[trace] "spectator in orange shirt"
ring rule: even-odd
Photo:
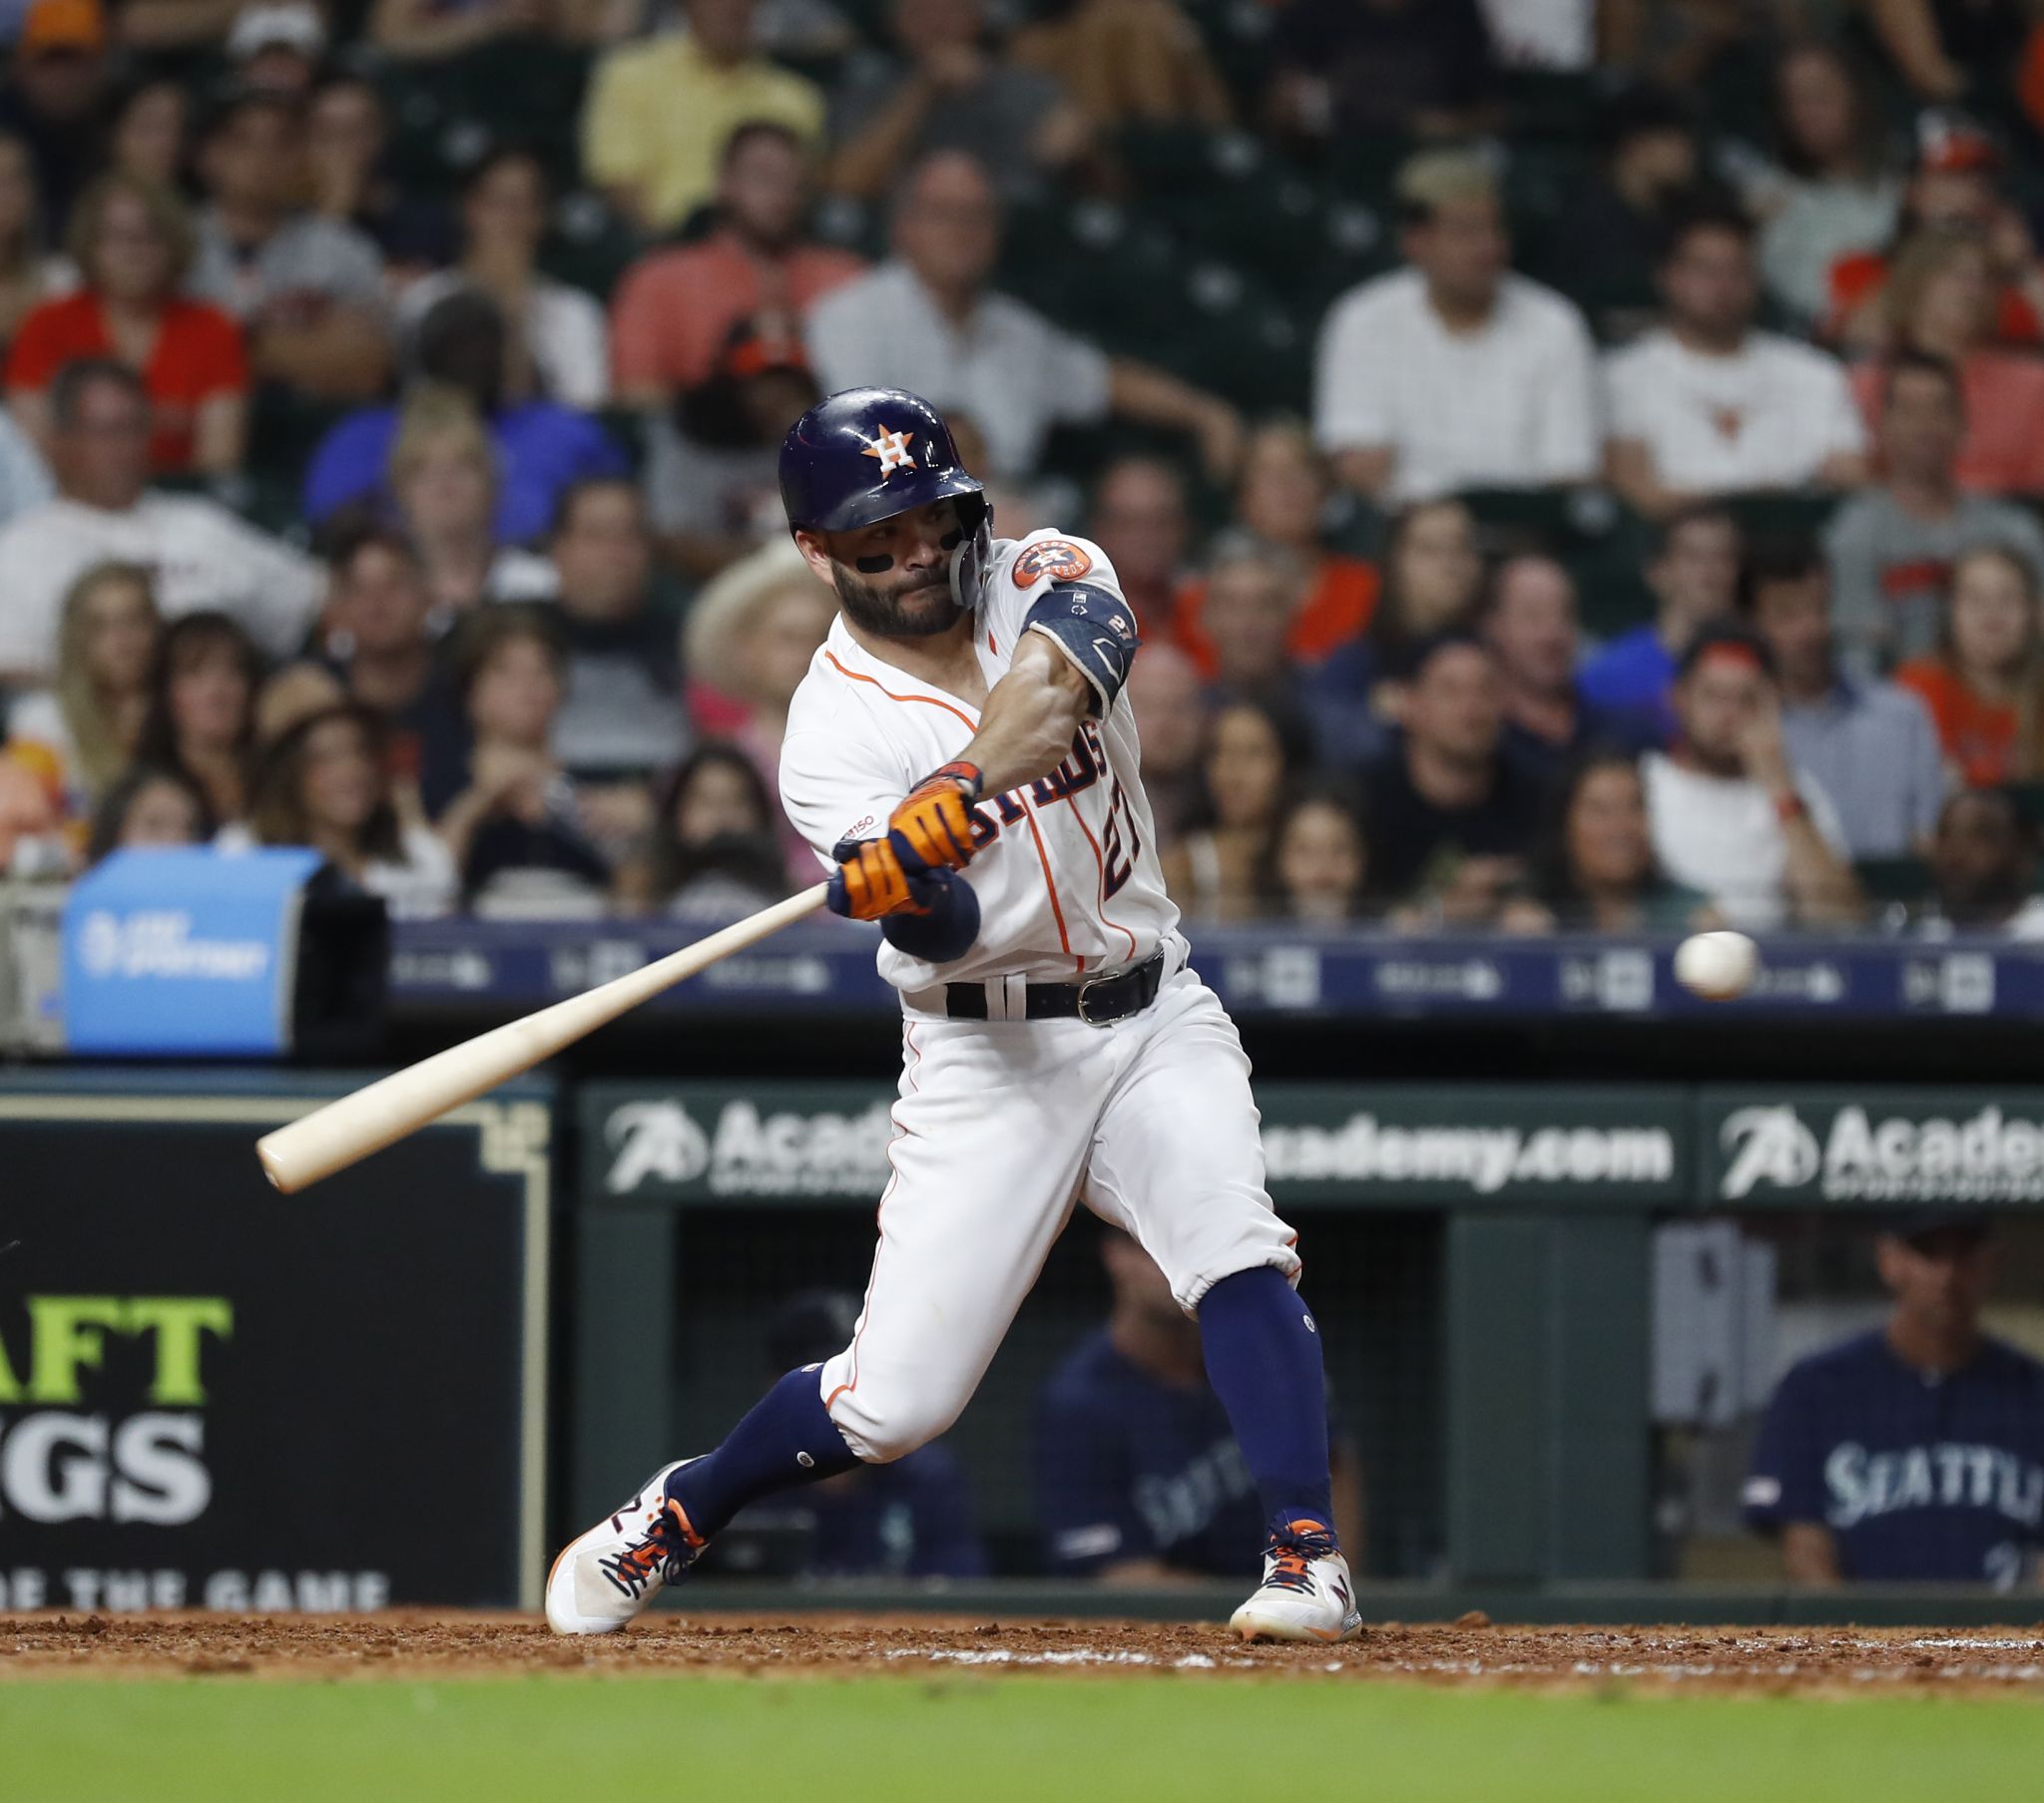
[[[738,126],[725,145],[716,197],[717,227],[700,241],[654,249],[625,272],[612,303],[612,350],[617,397],[625,404],[664,408],[676,394],[708,380],[736,324],[763,311],[784,311],[790,333],[813,301],[864,269],[859,257],[803,238],[812,170],[802,140],[782,125],[761,122]]]
[[[1289,553],[1305,573],[1305,582],[1291,616],[1285,645],[1290,658],[1313,665],[1365,632],[1376,604],[1379,576],[1368,562],[1331,551],[1324,535],[1324,516],[1332,489],[1327,468],[1303,422],[1278,418],[1256,428],[1247,440],[1236,496],[1238,524],[1256,539]],[[1202,619],[1207,584],[1196,580],[1177,595],[1173,638],[1192,655],[1210,681],[1218,675],[1213,646]]]
[[[1886,250],[1852,252],[1835,260],[1829,272],[1829,313],[1825,334],[1851,349],[1877,348],[1884,336],[1883,293],[1902,249],[1920,232],[1958,228],[1977,232],[1990,248],[1994,288],[1993,335],[2010,342],[2035,343],[2044,340],[2044,266],[2023,216],[2001,188],[2002,155],[1987,130],[1957,112],[1941,110],[1923,115],[1918,124],[1915,164],[1904,194],[1896,234]]]
[[[42,302],[24,318],[9,353],[6,374],[10,403],[25,430],[47,451],[50,423],[46,391],[60,368],[81,358],[117,358],[139,371],[152,406],[151,467],[158,474],[192,471],[219,475],[240,468],[246,446],[249,376],[240,326],[222,310],[178,292],[194,253],[194,227],[173,194],[130,176],[110,173],[84,193],[75,211],[69,235],[72,254],[84,277],[78,292]]]
[[[1966,552],[1954,565],[1943,650],[1936,656],[1904,663],[1895,673],[1894,681],[1919,693],[1932,714],[1949,768],[1959,781],[1981,787],[2044,776],[2044,637],[2040,637],[2037,584],[2027,565],[2013,553],[1995,547]]]
[[[1997,347],[1994,340],[1994,290],[1990,250],[1978,236],[1961,232],[1940,232],[1915,238],[1898,259],[1884,298],[1893,347],[1938,358],[1959,372],[1967,426],[1954,473],[1960,489],[1978,493],[2044,493],[2044,437],[2036,428],[2044,412],[2044,359],[2022,351]],[[1886,380],[1884,361],[1859,364],[1851,373],[1855,395],[1871,429],[1878,429]]]

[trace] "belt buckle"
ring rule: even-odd
[[[1086,979],[1078,985],[1075,1006],[1077,1016],[1083,1023],[1097,1029],[1112,1024],[1112,1018],[1095,1020],[1088,1012],[1088,997],[1095,988],[1118,980],[1125,972],[1099,974]]]

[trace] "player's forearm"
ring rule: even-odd
[[[1008,673],[995,684],[982,711],[979,730],[960,755],[983,772],[983,794],[995,795],[1047,775],[1063,761],[1093,696],[1085,676],[1064,654],[1040,634],[1025,634]]]

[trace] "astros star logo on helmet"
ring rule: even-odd
[[[881,480],[886,481],[896,468],[913,469],[913,461],[908,448],[916,433],[887,429],[882,425],[877,435],[864,449],[863,455],[877,459],[880,465]]]

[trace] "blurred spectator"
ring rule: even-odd
[[[20,17],[6,83],[0,87],[0,127],[21,138],[29,147],[44,225],[59,235],[66,227],[73,199],[99,167],[109,115],[108,27],[101,0],[30,0]]]
[[[987,287],[1000,248],[1001,209],[985,169],[963,151],[940,151],[921,161],[906,177],[893,220],[893,258],[837,288],[813,305],[808,318],[808,345],[819,387],[827,392],[859,384],[889,383],[909,388],[942,409],[957,406],[971,413],[987,439],[993,476],[1014,479],[1035,472],[1047,436],[1057,423],[1089,424],[1111,414],[1195,434],[1210,474],[1226,476],[1240,450],[1242,424],[1233,407],[1148,364],[1110,356],[1099,347],[1065,332],[1022,303]]]
[[[343,535],[332,550],[330,587],[324,618],[324,654],[350,699],[375,709],[389,725],[391,770],[399,783],[417,786],[427,815],[437,814],[463,783],[467,765],[468,735],[452,674],[429,627],[433,610],[424,570],[411,543],[393,530],[371,526]]]
[[[1472,625],[1484,579],[1472,515],[1460,500],[1446,499],[1408,507],[1391,521],[1385,539],[1381,593],[1365,636],[1333,652],[1303,682],[1299,697],[1312,724],[1320,762],[1345,769],[1357,767],[1382,749],[1385,732],[1397,717],[1407,655],[1414,644],[1438,633]]]
[[[345,702],[347,694],[340,680],[326,665],[304,658],[271,671],[257,689],[254,710],[255,749],[259,757],[304,718]]]
[[[629,480],[609,479],[580,483],[565,493],[549,548],[558,578],[557,605],[568,646],[567,690],[555,727],[554,744],[561,761],[580,781],[605,776],[641,779],[676,762],[688,738],[680,695],[677,622],[672,611],[658,607],[652,584],[652,547],[641,497]]]
[[[433,61],[456,57],[501,38],[536,34],[548,28],[556,9],[545,0],[464,0],[452,5],[446,0],[375,0],[368,13],[366,41],[387,56],[402,62]]]
[[[1210,717],[1200,764],[1201,787],[1198,801],[1177,844],[1159,851],[1168,893],[1189,916],[1212,922],[1253,918],[1258,906],[1258,881],[1287,785],[1308,762],[1309,744],[1303,732],[1289,719],[1250,700],[1222,704]]]
[[[47,299],[68,289],[77,280],[76,271],[64,257],[51,255],[46,248],[32,166],[26,144],[12,133],[0,131],[0,353],[11,342],[23,318]]]
[[[447,264],[456,252],[456,232],[450,211],[436,196],[410,191],[384,167],[388,130],[382,99],[364,77],[343,72],[326,77],[313,92],[306,109],[305,147],[309,204],[315,214],[358,230],[380,249],[389,279],[398,281]]]
[[[266,750],[255,775],[249,823],[221,833],[224,850],[251,844],[311,846],[362,890],[384,899],[393,918],[416,918],[445,913],[454,905],[457,871],[444,843],[424,824],[402,820],[393,801],[387,726],[378,712],[357,702],[342,702],[300,718]]]
[[[1978,77],[2011,69],[2022,44],[2028,9],[2012,0],[1867,0],[1865,11],[1873,35],[1893,67],[1919,99],[1932,102],[1949,101],[1964,95]]]
[[[1865,438],[1842,368],[1821,350],[1752,327],[1759,295],[1750,224],[1730,212],[1698,212],[1672,230],[1660,270],[1667,322],[1606,359],[1606,478],[1635,509],[1653,518],[1663,517],[1699,495],[1786,488],[1852,487],[1866,478]]]
[[[537,607],[512,605],[481,611],[465,621],[452,655],[472,740],[468,785],[445,807],[436,824],[461,873],[464,907],[491,917],[589,918],[605,911],[610,870],[579,824],[577,795],[554,753],[551,731],[565,691],[566,651],[555,623]]]
[[[1993,342],[1992,299],[1988,249],[1976,236],[1930,231],[1913,238],[1898,257],[1884,294],[1896,348],[1936,358],[1958,373],[1963,391],[1965,432],[1957,453],[1955,477],[1962,488],[1992,492],[2044,493],[2044,452],[2034,425],[2044,406],[2044,361],[2028,352],[1997,348]],[[1869,422],[1878,420],[1885,369],[1882,362],[1868,361],[1853,371],[1854,391]]]
[[[789,701],[825,638],[836,612],[832,593],[816,579],[790,540],[782,535],[733,565],[702,591],[691,607],[682,636],[689,710],[697,732],[736,744],[752,758],[769,793],[778,794],[777,765]],[[805,869],[811,859],[798,833],[784,820],[776,822],[790,866]]]
[[[1605,106],[1596,123],[1601,157],[1598,173],[1576,187],[1549,234],[1544,278],[1579,302],[1604,335],[1622,337],[1650,322],[1656,303],[1655,272],[1672,205],[1690,192],[1699,174],[1697,132],[1689,111],[1673,96],[1652,88],[1631,88]]]
[[[1936,729],[1919,696],[1888,681],[1854,682],[1841,674],[1834,652],[1826,569],[1814,546],[1799,541],[1759,548],[1747,572],[1747,601],[1753,625],[1772,656],[1780,682],[1783,739],[1792,766],[1814,780],[1836,807],[1846,850],[1854,860],[1913,855],[1926,843],[1947,788]]]
[[[1334,302],[1322,324],[1314,371],[1314,432],[1344,482],[1364,495],[1405,503],[1468,487],[1538,488],[1590,479],[1597,469],[1592,345],[1580,314],[1564,297],[1508,269],[1509,246],[1495,178],[1485,160],[1469,152],[1432,152],[1413,159],[1399,173],[1396,188],[1406,268],[1364,282]]]
[[[547,399],[534,398],[521,380],[526,361],[510,356],[505,318],[493,300],[465,287],[441,299],[420,319],[411,348],[411,386],[430,384],[461,390],[487,424],[500,482],[495,513],[495,535],[503,544],[528,544],[546,535],[564,490],[577,480],[628,473],[624,454],[596,420]],[[404,408],[386,404],[363,408],[335,424],[315,450],[304,478],[304,502],[309,519],[320,524],[350,502],[390,499],[385,477]]]
[[[264,673],[263,658],[243,628],[226,614],[204,610],[186,615],[168,625],[160,640],[151,678],[149,703],[139,735],[137,755],[140,762],[178,771],[197,787],[216,826],[246,818],[255,744],[255,700]]]
[[[1098,136],[1134,125],[1196,124],[1218,129],[1233,122],[1233,102],[1196,24],[1175,0],[1052,0],[1033,9],[1008,44],[1008,61],[1017,68],[1055,79],[1076,104],[1087,127]]]
[[[1269,114],[1278,129],[1305,136],[1341,140],[1352,136],[1409,134],[1424,138],[1456,138],[1479,131],[1495,116],[1498,82],[1490,35],[1474,0],[1295,0],[1278,15],[1275,36],[1276,71],[1267,99]]]
[[[1285,647],[1291,659],[1314,665],[1362,634],[1377,603],[1378,576],[1369,563],[1331,550],[1322,528],[1332,489],[1328,469],[1302,422],[1276,418],[1255,428],[1247,440],[1236,494],[1237,524],[1258,541],[1279,549],[1298,563],[1303,577],[1287,629]],[[1214,649],[1202,617],[1207,585],[1198,579],[1178,589],[1172,637],[1195,657],[1210,679],[1216,676]],[[1115,569],[1128,583],[1119,559]]]
[[[755,121],[733,130],[720,156],[714,228],[700,240],[656,246],[626,269],[611,300],[611,332],[616,388],[621,402],[658,409],[710,378],[738,326],[762,314],[781,314],[793,330],[816,299],[863,270],[861,258],[804,236],[809,199],[809,152],[802,137],[786,126]]]
[[[1506,753],[1544,777],[1597,741],[1611,741],[1635,749],[1654,735],[1648,719],[1609,714],[1584,699],[1575,675],[1580,644],[1575,585],[1565,566],[1544,555],[1522,554],[1506,560],[1492,576],[1481,619],[1481,634],[1497,662],[1505,720],[1503,743]]]
[[[18,696],[6,713],[8,749],[30,744],[40,746],[61,790],[69,819],[88,819],[98,801],[135,755],[149,701],[151,673],[160,627],[149,571],[133,565],[109,563],[89,567],[72,582],[63,599],[53,685]]]
[[[1165,458],[1132,454],[1111,461],[1096,480],[1087,528],[1108,557],[1148,642],[1161,640],[1165,623],[1181,618],[1194,582],[1187,572],[1192,527],[1185,478],[1178,466]]]
[[[1780,703],[1771,657],[1765,645],[1738,626],[1708,626],[1693,639],[1681,662],[1674,697],[1681,733],[1673,752],[1649,751],[1642,763],[1655,853],[1671,879],[1707,894],[1733,926],[1771,928],[1788,919],[1804,925],[1844,924],[1856,918],[1858,895],[1847,864],[1848,848],[1835,808],[1818,783],[1793,765],[1783,740]]]
[[[1996,1273],[1988,1212],[1948,1208],[1903,1212],[1878,1234],[1873,1248],[1881,1283],[1895,1301],[1884,1325],[1800,1360],[1781,1380],[1763,1422],[1745,1492],[1747,1522],[1780,1538],[1783,1574],[1792,1583],[1825,1587],[1851,1582],[1990,1584],[2004,1592],[2034,1583],[2044,1482],[2044,1363],[1982,1332],[1981,1315]]]
[[[981,0],[889,0],[888,22],[893,52],[855,55],[832,97],[829,139],[837,147],[827,169],[827,187],[861,200],[878,200],[891,188],[899,171],[942,151],[960,151],[975,160],[1004,200],[1033,199],[1046,175],[1066,167],[1084,150],[1089,136],[1084,117],[1069,96],[1059,71],[1018,67],[989,45]]]
[[[1204,636],[1211,651],[1214,686],[1219,695],[1256,700],[1279,709],[1288,706],[1297,681],[1288,654],[1289,631],[1303,592],[1304,571],[1288,550],[1266,544],[1245,533],[1231,532],[1220,537],[1209,550],[1203,613]]]
[[[599,59],[589,84],[582,119],[583,172],[625,219],[650,235],[674,230],[715,194],[719,161],[734,129],[754,121],[781,124],[810,144],[821,138],[824,100],[812,83],[770,63],[753,45],[754,0],[682,0],[687,32],[669,30],[610,50]]]
[[[1998,546],[1963,552],[1953,567],[1943,643],[1933,655],[1903,663],[1895,672],[1895,682],[1919,694],[1934,720],[1952,781],[1977,786],[2044,777],[2044,641],[2040,641],[2039,589],[2028,563]]]
[[[198,161],[208,200],[199,220],[200,246],[187,284],[192,294],[220,305],[243,322],[256,375],[312,398],[334,401],[363,399],[381,389],[389,368],[389,340],[382,308],[382,263],[374,243],[352,227],[300,206],[306,175],[303,125],[298,104],[278,94],[245,91],[222,105],[205,131]]]
[[[398,519],[417,550],[435,607],[460,613],[484,601],[541,600],[555,592],[556,575],[543,557],[498,542],[498,462],[482,420],[464,394],[448,388],[420,384],[407,398],[389,454],[388,483]]]
[[[51,459],[58,485],[57,498],[18,514],[0,528],[0,675],[45,678],[54,658],[62,594],[83,570],[105,561],[131,562],[156,571],[158,606],[168,618],[214,607],[237,617],[273,657],[296,652],[319,604],[319,569],[293,549],[252,528],[223,506],[203,497],[149,492],[151,409],[140,378],[123,363],[88,358],[65,366],[50,387]]]
[[[507,148],[484,159],[467,176],[461,190],[462,251],[456,266],[418,279],[405,289],[396,314],[400,334],[414,331],[432,305],[465,286],[485,293],[517,327],[516,342],[531,365],[533,391],[565,406],[588,410],[604,406],[610,395],[610,358],[604,309],[591,295],[538,273],[537,253],[547,225],[550,197],[545,169],[531,152]]]
[[[788,870],[777,832],[779,810],[749,754],[719,740],[706,740],[682,761],[657,802],[650,855],[631,901],[682,920],[730,922],[770,904],[788,893]]]
[[[1534,842],[1524,892],[1504,905],[1499,925],[1513,932],[1588,931],[1611,934],[1686,933],[1722,924],[1703,892],[1669,881],[1655,857],[1644,781],[1633,754],[1609,746],[1591,748],[1574,761],[1549,789],[1541,831]]]
[[[940,1440],[888,1464],[868,1464],[746,1509],[718,1540],[732,1564],[712,1563],[719,1575],[753,1553],[752,1568],[782,1576],[765,1547],[744,1545],[751,1536],[781,1535],[797,1563],[786,1575],[809,1578],[971,1579],[987,1576],[986,1555],[979,1538],[970,1487],[956,1457]],[[765,1324],[766,1373],[776,1379],[788,1371],[821,1363],[853,1343],[860,1315],[859,1298],[850,1292],[811,1288],[780,1300]]]
[[[2002,182],[2003,154],[1986,129],[1958,113],[1939,111],[1923,114],[1917,121],[1915,159],[1892,241],[1885,247],[1841,255],[1830,268],[1828,334],[1853,349],[1876,348],[1888,337],[1891,313],[1885,291],[1896,253],[1924,233],[1972,235],[1988,247],[1991,295],[1987,308],[1995,338],[2031,344],[2044,337],[2044,270],[2029,225]]]
[[[1679,662],[1697,631],[1705,624],[1732,615],[1737,601],[1743,552],[1743,534],[1735,516],[1724,508],[1700,502],[1675,511],[1657,525],[1654,551],[1646,567],[1646,579],[1656,599],[1656,620],[1617,637],[1584,664],[1578,676],[1578,688],[1588,702],[1612,712],[1644,715],[1664,741],[1673,736],[1675,721],[1671,698]]]
[[[1367,858],[1358,800],[1344,784],[1321,780],[1294,787],[1278,816],[1257,881],[1261,913],[1277,918],[1331,926],[1354,918],[1360,910],[1365,884]]]
[[[197,472],[219,476],[239,469],[246,450],[249,376],[240,327],[218,307],[184,297],[179,291],[194,254],[193,226],[181,203],[168,191],[124,175],[109,174],[83,193],[73,214],[69,245],[83,282],[77,291],[44,302],[23,318],[8,355],[5,374],[10,408],[39,446],[50,442],[48,390],[58,371],[77,358],[117,358],[140,373],[152,407],[151,466],[154,474]]]
[[[2021,941],[2044,940],[2044,898],[2035,895],[2036,833],[2007,789],[1962,789],[1949,796],[1940,812],[1928,857],[1938,914],[1921,929],[1931,936],[1945,936],[1954,930],[1997,934]]]
[[[86,865],[95,865],[116,850],[162,846],[188,846],[206,843],[215,831],[204,793],[186,774],[176,768],[135,763],[107,789],[94,815],[85,857]]]
[[[1830,275],[1833,264],[1845,256],[1876,251],[1889,240],[1900,213],[1902,182],[1894,170],[1880,107],[1864,76],[1839,46],[1816,39],[1790,44],[1779,57],[1774,74],[1774,162],[1755,171],[1744,187],[1744,199],[1763,224],[1759,240],[1760,265],[1768,294],[1804,329],[1823,321],[1831,307]]]
[[[1162,1271],[1132,1237],[1105,1224],[1099,1251],[1113,1291],[1109,1318],[1074,1347],[1047,1382],[1039,1402],[1035,1463],[1038,1509],[1053,1570],[1114,1584],[1154,1584],[1204,1575],[1238,1575],[1249,1567],[1263,1519],[1257,1489],[1220,1402],[1208,1383],[1198,1322],[1180,1305]],[[1352,1443],[1329,1422],[1335,1525],[1351,1560],[1359,1563],[1364,1543],[1360,1475]]]
[[[1847,501],[1831,519],[1824,538],[1832,575],[1833,619],[1842,659],[1855,676],[1870,677],[1898,661],[1923,657],[1935,650],[1952,563],[1963,552],[1993,544],[2019,552],[2036,578],[2044,579],[2044,531],[2030,512],[2013,504],[1960,492],[1955,469],[1966,426],[1965,404],[1952,365],[1918,352],[1904,351],[1889,361],[1883,373],[1878,429],[1880,481]]]
[[[1410,651],[1401,731],[1365,771],[1365,816],[1370,836],[1369,889],[1379,901],[1420,906],[1445,923],[1466,926],[1490,919],[1505,888],[1518,879],[1538,821],[1541,789],[1537,779],[1503,753],[1503,692],[1495,658],[1478,640],[1461,632],[1445,632],[1420,642]]]
[[[123,93],[108,132],[107,171],[175,194],[182,192],[188,179],[192,117],[192,98],[185,84],[173,78],[157,77],[140,81]]]
[[[310,91],[327,48],[327,32],[321,9],[311,0],[254,0],[240,9],[226,37],[225,49],[233,80],[251,89],[278,94],[301,102]]]
[[[686,577],[709,578],[764,541],[786,533],[778,483],[778,456],[788,426],[819,398],[799,339],[785,333],[769,315],[759,322],[741,321],[707,379],[684,392],[674,410],[650,418],[643,486],[663,557]],[[960,415],[951,416],[955,435]]]
[[[1132,668],[1127,686],[1140,742],[1143,788],[1151,807],[1154,841],[1161,856],[1175,846],[1198,805],[1199,769],[1207,715],[1201,673],[1187,654],[1168,641],[1147,644]]]

